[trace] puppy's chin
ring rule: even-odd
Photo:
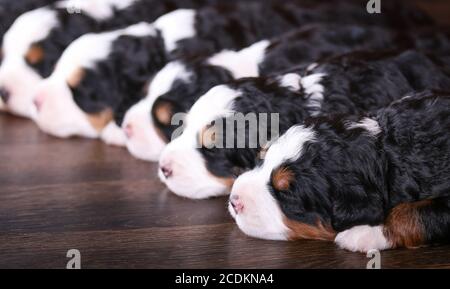
[[[181,136],[170,143],[164,150],[159,161],[160,171],[164,169],[169,172],[168,176],[160,175],[161,179],[173,193],[180,196],[193,199],[204,199],[212,197],[220,196],[229,194],[233,180],[232,178],[220,178],[212,174],[207,168],[204,160],[200,152],[195,148],[195,144],[191,143],[185,138]]]
[[[97,127],[93,124],[97,119],[96,115],[92,120],[92,117],[81,110],[74,101],[70,89],[65,85],[58,84],[58,83],[47,82],[40,86],[37,93],[43,96],[43,100],[39,111],[34,119],[40,128],[45,132],[56,137],[65,138],[76,136],[91,138],[98,138],[100,135],[100,131],[105,127]]]

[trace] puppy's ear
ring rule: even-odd
[[[331,219],[333,228],[337,231],[343,231],[355,226],[362,225],[370,225],[374,226],[383,223],[385,216],[385,203],[384,196],[387,194],[381,190],[384,190],[376,184],[368,180],[364,180],[355,184],[352,184],[350,179],[346,187],[335,188],[333,193],[332,210],[332,217]],[[361,176],[361,178],[365,178],[365,176]],[[351,178],[355,176],[348,176]]]

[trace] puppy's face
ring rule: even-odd
[[[55,70],[52,75],[41,84],[34,98],[36,113],[35,120],[42,130],[50,134],[60,137],[81,136],[89,138],[103,136],[104,129],[115,125],[113,121],[116,111],[124,103],[125,92],[133,94],[140,89],[128,89],[128,83],[134,87],[140,87],[141,77],[134,81],[135,68],[141,71],[139,67],[130,62],[130,68],[121,74],[118,71],[116,58],[125,60],[129,49],[121,45],[115,45],[123,42],[132,45],[136,44],[135,40],[155,32],[147,23],[142,23],[131,26],[126,29],[98,34],[87,34],[78,39],[67,48],[58,62]],[[123,137],[115,134],[110,142],[123,142],[116,140]],[[121,39],[123,35],[137,38],[127,39]],[[134,54],[134,59],[140,60],[139,55]],[[144,64],[148,64],[147,60],[143,60]],[[123,134],[120,130],[116,129],[115,131]],[[140,41],[136,45],[140,48]],[[118,67],[124,67],[119,63]]]
[[[5,35],[3,43],[2,52],[3,56],[0,68],[0,96],[2,100],[4,109],[21,116],[28,117],[33,117],[32,97],[35,89],[44,76],[45,72],[42,67],[46,66],[46,52],[39,44],[50,32],[58,23],[56,13],[48,8],[41,8],[24,14],[17,19]]]
[[[299,190],[299,186],[311,186],[315,184],[298,182],[298,171],[293,163],[297,161],[309,144],[314,142],[315,135],[312,129],[298,126],[291,129],[271,146],[266,153],[263,164],[255,169],[240,176],[235,182],[230,196],[229,211],[241,230],[249,236],[266,239],[283,240],[304,238],[315,239],[334,240],[335,233],[328,224],[328,220],[322,218],[321,210],[329,205],[329,201],[325,196],[322,200],[320,195],[308,195],[307,190]]]
[[[239,96],[240,92],[225,85],[221,85],[213,88],[195,103],[186,117],[186,125],[183,134],[168,144],[162,153],[160,160],[160,170],[159,175],[161,179],[175,194],[186,197],[198,199],[227,194],[232,182],[232,176],[215,176],[208,169],[204,158],[199,150],[204,144],[212,139],[206,136],[210,136],[215,133],[208,129],[212,121],[228,114],[231,110],[230,106],[233,100]]]
[[[172,141],[164,150],[160,159],[161,178],[175,194],[193,198],[204,198],[228,193],[227,187],[222,184],[231,185],[235,178],[247,170],[254,168],[257,163],[261,147],[294,124],[303,120],[308,114],[308,100],[303,99],[303,94],[292,91],[288,88],[283,87],[280,80],[267,78],[249,78],[232,82],[228,84],[215,87],[209,91],[193,105],[186,118],[184,130],[181,136]],[[201,177],[195,177],[201,173]]]
[[[168,142],[176,137],[174,133],[176,129],[180,129],[184,118],[183,114],[187,112],[199,97],[204,94],[212,87],[229,81],[232,77],[228,71],[219,67],[209,65],[203,62],[194,64],[190,63],[183,63],[178,61],[170,63],[159,72],[150,83],[146,99],[142,101],[127,112],[123,126],[124,130],[128,133],[127,146],[129,150],[135,157],[146,160],[153,161],[157,161],[163,149]]]

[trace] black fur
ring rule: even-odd
[[[148,76],[159,70],[166,63],[167,59],[164,48],[163,38],[159,35],[155,37],[150,36],[146,37],[120,36],[113,44],[112,51],[106,61],[101,61],[97,63],[95,69],[86,69],[85,74],[80,84],[71,88],[75,102],[84,111],[88,113],[95,113],[109,108],[115,110],[115,119],[119,124],[122,120],[125,111],[120,108],[128,107],[143,97],[145,84],[148,80]]]
[[[416,16],[409,15],[405,17],[396,15],[396,24],[392,20],[392,16],[388,13],[376,15],[369,15],[360,7],[361,2],[356,0],[349,0],[332,4],[328,1],[303,1],[292,0],[283,2],[275,1],[252,1],[232,3],[220,3],[197,10],[195,27],[197,36],[177,42],[177,49],[171,53],[170,60],[181,55],[189,57],[204,53],[209,54],[225,48],[237,49],[242,48],[262,39],[281,34],[285,31],[304,24],[314,22],[329,22],[370,24],[390,26],[407,25],[425,24],[422,20],[418,21]],[[131,97],[115,110],[122,112],[115,118],[120,126],[123,112],[130,108],[142,95],[132,95],[128,93],[128,97],[121,94],[120,99]],[[80,99],[86,99],[90,103],[89,95],[77,95],[78,103],[85,103]],[[95,95],[101,103],[106,101],[101,99],[101,94]],[[387,5],[385,6],[398,8],[396,5]],[[152,78],[152,74],[147,74],[148,78]]]
[[[259,75],[264,76],[279,73],[295,66],[308,65],[318,60],[356,50],[379,50],[391,47],[408,48],[415,47],[445,56],[450,57],[450,37],[445,33],[426,28],[409,32],[370,26],[322,24],[313,24],[272,39],[270,45],[265,53],[264,59],[259,68]],[[160,123],[156,117],[156,111],[160,105],[170,105],[173,113],[187,112],[196,101],[212,87],[232,80],[233,76],[226,68],[209,64],[207,59],[185,60],[184,65],[191,76],[188,81],[176,81],[168,92],[158,97],[152,107],[151,112],[155,127],[162,132],[166,140],[170,140],[173,133],[177,126]]]
[[[320,109],[308,106],[309,96],[302,90],[294,91],[281,87],[276,79],[266,78],[252,78],[235,81],[228,85],[233,89],[239,90],[242,96],[237,98],[233,104],[234,111],[244,113],[279,113],[280,121],[280,133],[284,132],[292,125],[302,123],[313,115],[327,115],[339,113],[353,114],[355,115],[380,109],[406,94],[431,88],[450,90],[450,73],[448,65],[444,66],[427,55],[414,50],[402,52],[387,52],[381,53],[357,52],[323,61],[319,66],[310,71],[303,69],[296,72],[304,76],[317,73],[327,73],[321,82],[324,87],[323,101]],[[244,170],[252,169],[256,165],[258,152],[263,144],[259,144],[258,148],[231,149],[227,148],[209,148],[203,147],[199,150],[205,160],[207,168],[213,175],[231,177]],[[267,132],[272,130],[269,122],[266,126]]]
[[[238,49],[249,45],[267,37],[280,35],[289,30],[313,23],[326,23],[353,24],[381,26],[397,29],[428,26],[433,24],[432,20],[419,10],[412,6],[396,0],[383,3],[383,14],[368,14],[365,7],[366,2],[359,0],[332,1],[328,0],[291,0],[289,1],[271,1],[248,3],[236,5],[224,2],[218,5],[200,10],[196,17],[196,29],[198,37],[182,40],[178,49],[176,55],[195,55],[199,53],[210,54],[221,49]]]
[[[45,39],[34,44],[42,48],[44,52],[44,58],[36,64],[29,64],[29,66],[34,68],[42,77],[48,77],[53,70],[54,66],[64,50],[73,40],[87,33],[94,32],[98,32],[122,28],[141,21],[152,22],[160,16],[177,9],[182,8],[197,8],[207,4],[216,2],[219,0],[140,0],[125,9],[116,11],[113,16],[107,19],[99,21],[85,14],[70,14],[64,9],[54,8],[57,13],[59,25],[53,29]]]
[[[424,92],[396,102],[372,116],[380,124],[381,132],[378,136],[369,135],[363,128],[351,129],[346,127],[349,121],[359,121],[354,117],[340,116],[312,119],[306,124],[315,131],[315,140],[304,145],[301,156],[296,160],[280,165],[294,173],[295,177],[287,191],[279,191],[269,182],[272,193],[287,217],[297,221],[315,225],[317,220],[332,225],[333,229],[339,232],[358,225],[378,225],[384,222],[391,209],[400,204],[427,200],[431,200],[430,204],[419,209],[420,221],[426,230],[425,242],[450,242],[450,94],[439,92]]]

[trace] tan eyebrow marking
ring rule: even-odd
[[[33,44],[29,49],[26,55],[25,54],[25,58],[29,63],[34,64],[41,62],[44,57],[45,54],[43,49],[40,45],[36,44]]]
[[[78,68],[77,70],[73,72],[69,78],[67,80],[68,85],[72,88],[73,88],[77,87],[84,77],[86,72],[85,71],[83,68]]]
[[[87,116],[88,120],[95,129],[99,132],[103,130],[108,124],[110,122],[113,120],[113,113],[112,109],[108,108],[98,113],[92,114],[88,114]]]

